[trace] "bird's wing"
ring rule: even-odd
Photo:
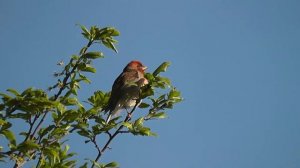
[[[110,98],[108,104],[107,108],[105,109],[106,113],[107,111],[111,111],[115,110],[112,108],[116,108],[117,104],[118,104],[119,100],[123,93],[123,89],[124,89],[130,85],[131,85],[138,81],[139,76],[137,71],[131,71],[127,72],[124,72],[120,74],[114,82],[112,89]]]

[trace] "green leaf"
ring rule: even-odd
[[[54,138],[59,139],[66,135],[66,133],[67,135],[69,131],[67,130],[71,127],[69,125],[65,125],[61,127],[57,127],[51,132],[50,132],[48,136]]]
[[[155,80],[155,76],[154,78],[153,74],[149,73],[145,73],[144,77],[145,75],[145,77],[148,81],[152,81]]]
[[[92,82],[85,76],[79,73],[80,80],[81,80],[89,84]]]
[[[54,112],[53,111],[52,116],[52,117],[55,122],[58,118],[58,114]]]
[[[146,103],[144,103],[142,102],[139,106],[139,108],[148,108],[150,105]]]
[[[81,28],[83,32],[88,33],[89,33],[88,29],[84,26],[83,25],[79,25]]]
[[[70,57],[74,60],[78,60],[79,58],[79,56],[77,55],[73,55]]]
[[[3,134],[14,148],[16,145],[16,140],[15,136],[13,132],[9,130],[5,130],[1,131],[1,134]]]
[[[22,92],[21,96],[24,96],[33,91],[33,88],[30,88],[26,89],[26,90]]]
[[[87,130],[82,129],[79,131],[77,131],[78,134],[82,136],[90,138],[91,137],[91,133]]]
[[[120,32],[116,29],[113,27],[109,27],[108,29],[110,37],[111,36],[119,36],[120,34]]]
[[[78,70],[81,70],[82,71],[95,73],[96,71],[96,69],[91,66],[91,65],[83,63],[82,63],[78,65]]]
[[[78,101],[76,97],[70,97],[72,98],[69,97],[67,98],[65,98],[62,103],[67,106],[71,106],[79,104],[78,103]]]
[[[68,161],[65,161],[64,165],[62,165],[66,168],[75,167],[76,163],[76,160],[72,160]]]
[[[100,34],[100,38],[102,38],[114,36],[119,36],[120,34],[120,32],[116,29],[113,27],[104,27],[106,28],[102,28],[99,32]]]
[[[77,119],[78,119],[79,115],[80,115],[79,112],[78,112],[74,110],[69,110],[64,113],[63,121],[65,121],[69,123],[73,122],[74,121]]]
[[[7,124],[7,121],[4,120],[0,118],[0,126]]]
[[[144,127],[140,129],[139,134],[143,135],[144,136],[157,136],[157,134],[156,134],[152,132],[151,132],[150,128]]]
[[[112,162],[107,164],[106,163],[105,168],[114,168],[118,167],[118,163],[116,162]]]
[[[105,168],[104,165],[97,162],[93,160],[87,159],[88,160],[92,163],[93,163],[96,168]]]
[[[130,130],[134,129],[133,128],[132,124],[128,122],[125,122],[122,124]]]
[[[39,149],[40,146],[37,144],[32,140],[27,140],[26,142],[19,144],[17,148],[21,151],[23,152],[27,152],[31,150],[38,149]]]
[[[86,39],[90,39],[91,35],[89,31],[85,26],[78,24],[76,24],[80,26],[83,32],[82,34]]]
[[[111,41],[109,41],[109,44],[113,50],[117,53],[118,53],[118,51],[113,42]]]
[[[144,86],[146,87],[142,87],[141,99],[142,98],[143,99],[150,96],[154,95],[154,90],[151,86],[150,88],[149,85]]]
[[[155,78],[157,82],[157,86],[164,89],[164,88],[171,86],[171,82],[168,78],[159,76],[156,76]]]
[[[66,159],[71,157],[75,155],[75,153],[68,153],[70,154],[66,153],[69,151],[70,147],[69,145],[66,145],[64,149],[61,153],[61,155],[62,159]]]
[[[1,130],[4,130],[9,129],[12,125],[12,124],[6,121],[5,122],[2,126]]]
[[[103,58],[104,57],[102,52],[89,52],[85,54],[81,57],[90,59]]]
[[[106,40],[102,40],[102,42],[106,47],[111,49],[115,51],[117,54],[118,52],[118,51],[113,42],[110,40],[104,39]]]
[[[76,96],[77,96],[77,90],[78,89],[74,88],[70,90],[70,94],[71,93]]]
[[[2,100],[5,102],[6,102],[12,99],[12,97],[6,94],[0,93],[0,96],[2,96]]]
[[[56,127],[53,125],[51,125],[45,128],[39,129],[41,130],[37,133],[41,136],[39,137],[43,137],[47,134],[53,129]]]
[[[165,62],[161,64],[153,73],[154,76],[157,76],[159,73],[164,72],[165,72],[170,65],[170,62]]]
[[[20,95],[16,90],[9,88],[11,89],[7,89],[7,91],[15,95],[16,96],[20,96]]]
[[[66,107],[61,103],[58,103],[56,106],[57,110],[62,113],[64,113],[66,111]]]
[[[80,51],[80,55],[84,54],[86,52],[87,48],[88,47],[83,47]]]
[[[144,119],[144,117],[142,117],[140,118],[135,121],[133,126],[135,127],[143,125]]]
[[[96,26],[91,26],[90,31],[91,37],[93,37],[94,38],[96,34]]]
[[[152,117],[157,118],[158,118],[162,119],[167,117],[166,113],[164,112],[158,112],[160,113],[156,113],[152,115]]]
[[[28,134],[27,132],[21,132],[18,134],[26,137]]]
[[[182,101],[181,95],[180,91],[176,90],[176,88],[172,88],[168,95],[168,99],[173,101],[175,103]]]
[[[54,148],[54,149],[48,147],[43,150],[43,154],[47,156],[52,160],[53,160],[55,163],[58,158],[59,160],[59,154],[57,150],[57,149]]]
[[[89,65],[88,65],[81,71],[91,72],[92,73],[96,73],[96,69]]]

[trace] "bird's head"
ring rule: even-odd
[[[125,67],[123,71],[127,71],[136,70],[140,72],[144,73],[147,68],[147,67],[143,65],[140,61],[134,60],[130,62],[129,62],[126,67]]]

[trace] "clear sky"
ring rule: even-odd
[[[114,149],[104,154],[103,162],[118,161],[122,168],[151,168],[155,167],[170,168],[300,168],[300,17],[300,0],[181,0],[154,0],[150,1],[132,0],[99,0],[87,1],[72,0],[32,1],[0,0],[0,7],[0,93],[9,88],[24,89],[31,86],[45,89],[56,81],[51,74],[59,68],[55,64],[61,60],[67,61],[70,55],[77,53],[86,42],[82,37],[77,22],[84,25],[115,26],[121,33],[118,46],[119,54],[104,49],[106,58],[95,63],[98,73],[92,76],[92,85],[84,85],[80,95],[83,101],[97,89],[109,91],[114,80],[128,61],[138,59],[148,66],[150,71],[164,61],[169,61],[173,63],[165,75],[170,77],[177,88],[182,91],[185,100],[169,113],[169,118],[162,121],[154,121],[149,124],[160,137],[135,137],[128,135],[118,137],[110,146]],[[79,161],[84,157],[94,158],[96,152],[93,147],[84,145],[84,139],[73,138],[69,143],[72,151],[80,153]],[[0,167],[8,166],[0,162]]]

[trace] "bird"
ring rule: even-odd
[[[141,87],[148,84],[148,80],[144,77],[145,71],[147,67],[143,65],[140,61],[136,60],[132,60],[134,61],[129,62],[123,70],[121,74],[117,77],[113,84],[111,92],[111,95],[108,101],[108,103],[105,109],[104,108],[105,113],[109,112],[108,116],[106,120],[106,124],[108,124],[112,117],[118,114],[122,109],[126,109],[128,113],[128,109],[135,106],[140,95],[140,91]]]

